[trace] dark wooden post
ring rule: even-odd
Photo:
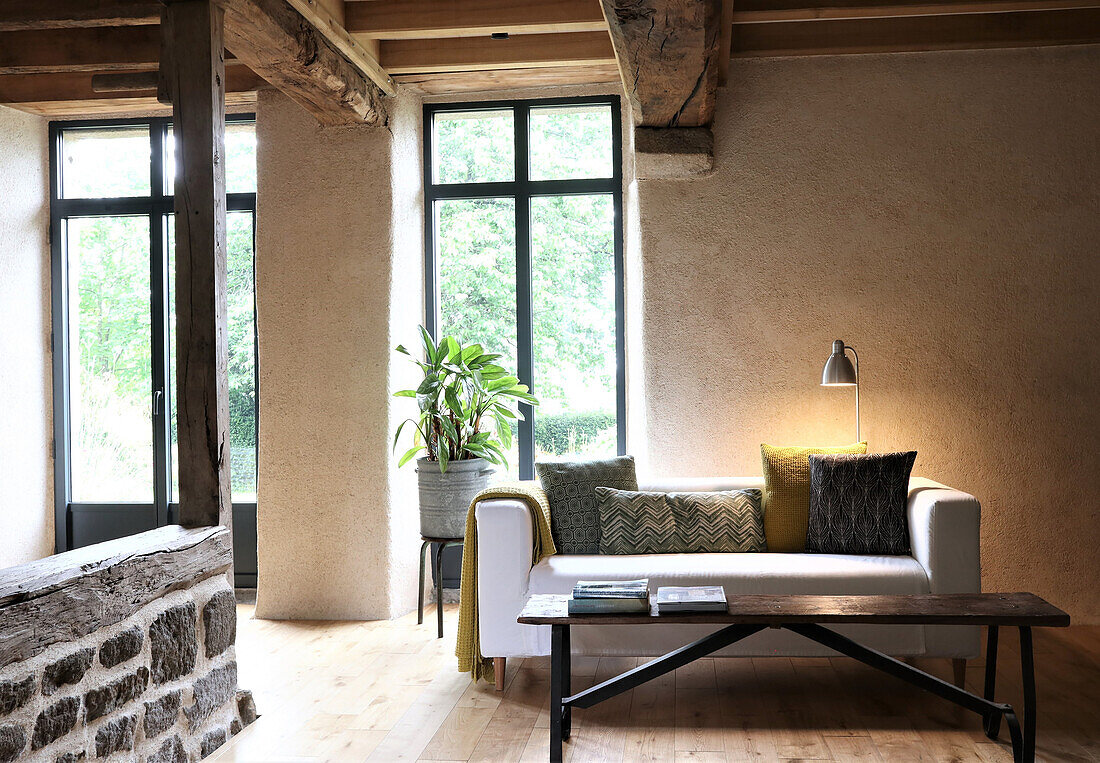
[[[224,149],[225,89],[223,11],[210,0],[170,0],[162,17],[161,95],[172,101],[176,155],[175,220],[177,354],[177,412],[180,524],[186,527],[231,525],[232,510],[230,486],[227,371],[226,220]]]

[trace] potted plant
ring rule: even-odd
[[[394,434],[394,451],[406,425],[412,424],[413,444],[399,459],[399,468],[423,452],[417,460],[422,536],[439,538],[463,536],[467,511],[474,496],[488,485],[492,464],[507,465],[506,452],[512,444],[511,422],[523,417],[516,408],[520,400],[536,406],[539,402],[517,378],[495,363],[500,355],[486,352],[479,343],[464,347],[454,337],[445,337],[437,344],[421,325],[420,330],[424,360],[417,359],[403,346],[395,347],[397,351],[410,357],[423,373],[423,379],[417,389],[397,391],[395,396],[415,398],[420,416],[402,421]]]

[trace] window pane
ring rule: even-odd
[[[613,176],[612,128],[612,108],[606,105],[581,105],[560,107],[534,108],[530,110],[530,175],[532,180],[546,180],[588,178],[607,178]]]
[[[479,343],[489,351],[503,356],[498,363],[513,373],[517,370],[515,207],[513,199],[441,200],[435,203],[437,256],[440,280],[440,337],[453,336],[465,345]],[[516,473],[518,461],[518,440],[513,440],[513,450],[508,456],[510,472]]]
[[[149,223],[148,217],[104,217],[69,219],[65,229],[68,265],[72,499],[77,502],[151,502],[153,498],[153,456],[151,403],[151,364]]]
[[[62,158],[61,177],[63,198],[103,198],[145,196],[150,194],[150,152],[149,129],[144,125],[106,128],[77,128],[64,130],[62,134]]]
[[[236,502],[256,502],[256,476],[257,418],[255,372],[255,326],[253,248],[253,221],[251,212],[229,212],[227,216],[227,272],[229,410],[232,500]],[[173,386],[170,391],[172,486],[172,500],[179,500],[178,465],[177,404],[175,393],[176,346],[174,219],[169,215],[166,219],[169,264],[170,378]]]
[[[435,113],[433,123],[433,182],[442,184],[459,183],[512,181],[514,177],[515,148],[514,143],[514,121],[512,110]]]
[[[251,193],[256,191],[256,145],[255,122],[227,122],[225,130],[226,164],[226,193]],[[176,159],[173,126],[168,126],[165,147],[166,156],[164,177],[166,186],[164,193],[171,195],[174,191],[174,185],[176,173]]]
[[[534,415],[535,460],[550,458],[589,458],[616,454],[616,366],[614,248],[614,207],[611,195],[538,197],[531,200],[534,392],[541,402]]]

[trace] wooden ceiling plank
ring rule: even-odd
[[[551,86],[590,84],[620,84],[617,66],[610,63],[601,65],[487,70],[420,74],[403,74],[394,76],[395,82],[413,91],[427,95],[477,92]]]
[[[1091,8],[1100,7],[1100,0],[955,0],[951,1],[907,0],[886,3],[863,0],[826,0],[820,4],[801,0],[738,0],[733,16],[733,23],[738,24],[843,19],[852,19],[997,13]]]
[[[0,33],[0,74],[28,74],[73,71],[156,70],[159,57],[159,28],[152,26],[132,26],[130,27],[21,31]]]
[[[721,0],[600,0],[609,28],[625,91],[631,102],[636,126],[649,127],[697,127],[709,125],[713,118],[718,83],[721,6]]]
[[[222,0],[226,16],[226,45],[243,63],[305,108],[323,125],[363,124],[384,126],[388,121],[382,90],[353,64],[348,57],[285,0]]]
[[[392,75],[521,68],[559,67],[589,65],[596,66],[614,63],[614,53],[606,31],[555,34],[517,35],[504,40],[484,38],[453,38],[426,40],[382,40],[381,45],[381,63]]]
[[[0,0],[0,32],[90,27],[148,25],[159,23],[162,4],[154,0]]]
[[[517,35],[526,34],[601,31],[607,28],[597,0],[559,0],[555,2],[532,2],[528,0],[374,0],[370,2],[350,2],[345,5],[346,25],[349,32],[366,37],[389,39],[415,39],[487,36],[496,31]]]
[[[53,119],[75,119],[155,116],[171,116],[171,107],[160,103],[154,95],[131,97],[99,98],[85,100],[33,101],[2,104],[7,107]],[[226,94],[226,113],[255,112],[257,103],[256,90],[246,92]]]
[[[1100,42],[1100,8],[992,14],[977,14],[936,17],[924,16],[872,19],[854,19],[734,25],[733,57],[797,56],[928,51],[1085,44]]]

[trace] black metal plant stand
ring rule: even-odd
[[[1015,763],[1033,763],[1035,758],[1036,704],[1032,635],[1030,626],[1019,626],[1024,693],[1024,719],[1023,730],[1012,705],[994,702],[998,631],[998,625],[989,625],[984,696],[976,695],[926,672],[865,646],[820,625],[791,623],[774,626],[747,624],[734,624],[629,671],[576,694],[570,694],[570,626],[566,624],[551,624],[551,722],[550,761],[558,763],[562,760],[562,742],[570,736],[572,707],[587,708],[732,644],[769,627],[782,627],[872,667],[901,679],[982,716],[986,735],[991,739],[997,738],[1002,717],[1009,728]]]
[[[423,623],[425,561],[427,549],[434,544],[434,572],[433,579],[436,599],[437,621],[437,638],[443,638],[442,577],[442,558],[444,550],[451,546],[463,544],[464,538],[434,538],[422,536],[422,544],[420,554],[418,597],[418,625]]]

